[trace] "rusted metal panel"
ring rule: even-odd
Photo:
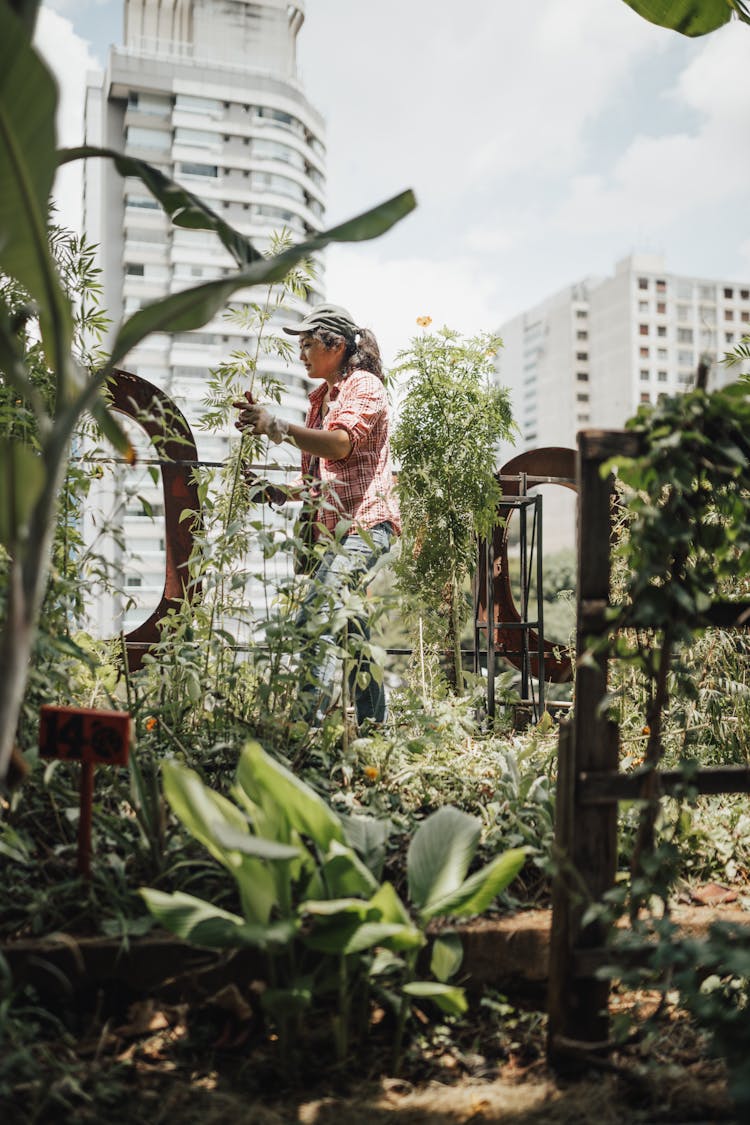
[[[113,409],[130,418],[143,429],[153,444],[160,463],[163,489],[166,552],[165,583],[159,604],[148,618],[125,636],[128,667],[132,671],[141,667],[144,654],[159,640],[158,624],[170,609],[177,606],[185,599],[192,601],[200,595],[200,585],[189,580],[188,565],[194,542],[194,533],[201,527],[200,504],[194,470],[197,463],[197,447],[189,424],[179,409],[164,391],[141,377],[129,372],[117,369],[108,384]],[[193,519],[183,519],[182,515],[187,510],[197,513]]]

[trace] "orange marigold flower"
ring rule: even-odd
[[[145,722],[145,727],[148,732],[155,730],[158,724],[158,719],[152,716],[147,718]]]
[[[642,729],[642,734],[648,736],[646,735],[650,735],[651,731],[649,725],[645,725]]]
[[[416,322],[418,326],[424,328],[429,327],[432,323],[432,318],[426,315],[417,317]]]
[[[366,766],[363,771],[365,776],[368,780],[373,781],[377,780],[379,773],[379,769],[374,766]]]

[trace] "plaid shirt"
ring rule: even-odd
[[[321,408],[328,386],[324,383],[312,390],[306,421],[306,427],[328,430],[343,429],[348,434],[352,447],[348,457],[337,460],[317,459],[302,450],[302,473],[305,478],[311,473],[311,462],[317,461],[317,467],[312,464],[312,474],[320,480],[322,488],[311,488],[313,495],[322,495],[325,502],[318,514],[318,522],[332,532],[341,517],[352,519],[358,527],[366,529],[389,520],[397,534],[401,531],[398,503],[394,488],[389,439],[388,401],[383,383],[376,375],[358,369],[331,389],[328,412],[321,422]]]

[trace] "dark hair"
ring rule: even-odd
[[[356,335],[349,337],[325,328],[317,328],[310,334],[322,342],[327,349],[332,349],[343,341],[345,345],[344,360],[345,378],[356,370],[362,370],[375,374],[378,378],[383,379],[382,361],[378,344],[374,334],[368,329],[358,329]]]

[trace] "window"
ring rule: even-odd
[[[641,392],[640,397],[640,403],[650,403],[651,401],[650,392]]]
[[[667,309],[666,302],[661,301],[657,303],[656,310],[658,314],[662,315],[666,314]]]
[[[576,395],[576,401],[580,403],[589,403],[589,397],[588,393],[583,392]]]
[[[262,191],[266,190],[301,201],[305,201],[305,193],[303,187],[295,181],[281,175],[263,172],[258,172],[253,175],[252,181],[254,186]]]
[[[175,143],[180,144],[201,147],[220,147],[220,138],[218,134],[205,130],[197,130],[177,127],[175,131]]]
[[[144,148],[165,152],[169,150],[171,145],[171,134],[164,130],[128,126],[125,132],[127,145],[135,147]]]
[[[649,358],[650,351],[648,346],[641,346],[639,349],[639,354],[641,358]]]
[[[677,317],[678,321],[686,321],[690,319],[690,307],[686,305],[677,305]]]
[[[639,300],[638,305],[638,309],[639,313],[648,313],[649,309],[649,304],[648,300]]]
[[[579,382],[589,382],[589,375],[587,372],[579,371],[576,374],[576,380]]]
[[[646,324],[639,324],[639,331],[640,335],[645,336],[649,334],[649,326]]]
[[[128,107],[141,113],[165,117],[170,116],[172,105],[172,97],[131,91],[128,97]]]
[[[274,140],[258,139],[253,142],[251,154],[259,159],[284,161],[301,169],[305,168],[305,161],[302,154],[288,146]]]
[[[744,323],[750,323],[750,312],[746,311],[742,311],[740,314],[740,321]]]
[[[734,321],[734,311],[730,309],[725,309],[725,321]]]
[[[175,101],[175,110],[201,114],[213,117],[223,117],[224,107],[223,103],[215,99],[181,94],[177,94]]]
[[[667,327],[663,325],[657,326],[657,335],[660,337],[666,337],[667,333]]]
[[[141,263],[127,263],[125,267],[125,274],[129,276],[144,276],[144,265]]]
[[[678,342],[683,343],[693,343],[694,334],[693,333],[693,329],[685,328],[678,328],[677,335]]]
[[[588,361],[588,352],[577,352],[576,357],[577,361],[582,362]]]
[[[699,312],[700,319],[708,323],[715,323],[716,319],[716,311],[715,306],[700,305]]]
[[[139,576],[129,575],[126,576],[125,585],[128,587],[142,587],[142,578]]]
[[[190,175],[214,178],[218,178],[218,166],[192,162],[179,162],[177,166],[178,173],[185,175]]]
[[[580,319],[587,317],[587,309],[576,309],[576,317]]]
[[[584,340],[584,341],[588,339],[588,334],[586,330],[578,331],[576,335],[578,340]]]
[[[724,287],[723,294],[725,299],[732,299],[734,295],[733,288],[729,287]]]
[[[666,370],[659,370],[657,373],[657,380],[662,383],[667,382],[668,378],[668,374]]]
[[[648,369],[640,369],[640,380],[647,382],[650,380],[650,373]]]
[[[127,195],[125,201],[126,208],[128,207],[158,210],[160,206],[157,200],[150,197],[142,196],[137,196]]]
[[[638,288],[641,290],[647,290],[649,286],[648,278],[638,278]]]
[[[656,289],[657,293],[662,293],[666,292],[666,281],[662,279],[656,281]]]
[[[668,349],[660,346],[657,350],[657,358],[660,360],[666,360],[668,357]]]
[[[750,299],[750,290],[746,289],[740,289],[740,297],[742,300],[746,300]]]
[[[725,335],[725,342],[730,345],[734,343],[734,333],[728,331]]]
[[[689,350],[679,350],[677,356],[679,364],[691,366],[694,361],[693,352]]]

